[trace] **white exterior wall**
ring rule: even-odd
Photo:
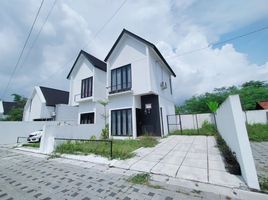
[[[3,121],[4,122],[0,122],[0,144],[15,144],[17,139],[17,137],[21,136],[22,137],[28,137],[31,132],[41,130],[45,124],[54,125],[55,125],[62,122],[53,121],[33,122],[28,121],[28,122]]]
[[[159,97],[159,105],[160,109],[162,106],[162,111],[163,123],[164,127],[162,127],[162,122],[161,125],[162,129],[164,133],[164,137],[166,135],[168,135],[168,128],[167,115],[175,115],[175,107],[173,102],[164,98],[160,96]],[[160,117],[160,123],[161,121],[161,116]],[[161,115],[161,111],[160,114]]]
[[[146,48],[147,48],[144,44],[137,40],[125,35],[121,40],[109,59],[107,63],[107,87],[111,87],[111,70],[131,63],[131,68],[132,88],[133,94],[136,95],[147,93],[150,89],[150,81],[149,74],[148,61],[146,55]]]
[[[78,101],[82,99],[80,98],[81,92],[81,81],[86,78],[93,76],[93,92],[92,97],[86,98],[85,98],[81,101],[89,100],[87,99],[92,99],[94,95],[94,68],[92,64],[82,55],[81,56],[76,64],[77,65],[79,66],[75,67],[71,75],[71,80],[70,85],[71,83],[70,90],[69,104],[72,106],[74,106],[78,105],[79,102]]]
[[[245,119],[248,124],[256,124],[254,123],[268,124],[268,110],[254,110],[250,111],[245,111]]]
[[[244,119],[244,115],[242,109],[239,97],[238,95],[232,95],[227,98],[221,105],[216,114],[217,126],[218,130],[220,134],[227,144],[235,154],[240,166],[243,177],[250,188],[259,189],[258,179],[254,162],[250,145]]]
[[[3,103],[4,102],[0,101],[0,119],[4,119],[4,112]]]
[[[78,107],[76,106],[71,106],[64,104],[59,104],[57,105],[56,106],[56,121],[75,121],[73,122],[77,123],[78,119],[77,120],[78,116]]]

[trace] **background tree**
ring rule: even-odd
[[[229,95],[239,94],[240,96],[242,108],[245,110],[254,110],[256,105],[256,102],[268,100],[268,85],[266,82],[262,81],[251,81],[243,83],[241,86],[233,86],[229,87],[215,88],[211,93],[207,92],[207,93],[196,96],[191,97],[191,98],[186,100],[183,105],[179,106],[176,107],[176,112],[185,113],[203,113],[210,112],[210,111],[207,105],[207,102],[216,102],[220,105]]]
[[[27,98],[24,97],[18,94],[12,94],[13,98],[13,100],[16,104],[16,106],[11,109],[8,113],[8,117],[5,119],[8,121],[21,121],[23,117],[23,115],[24,107],[27,101]]]

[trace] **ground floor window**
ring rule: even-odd
[[[93,124],[94,122],[94,112],[92,113],[84,113],[80,115],[80,124]]]
[[[119,110],[112,110],[111,113],[111,132],[112,136],[132,136],[132,110],[130,109],[123,109]]]

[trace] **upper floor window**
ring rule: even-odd
[[[83,79],[81,82],[81,98],[91,97],[92,95],[92,89],[93,77],[88,77],[90,78]]]
[[[110,93],[113,93],[123,91],[130,90],[132,85],[131,74],[131,65],[129,64],[130,65],[126,65],[122,67],[121,67],[111,70],[111,88]]]

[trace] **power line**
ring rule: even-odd
[[[115,11],[108,19],[98,30],[94,35],[93,38],[94,39],[97,37],[112,20],[118,13],[127,1],[128,0],[124,0],[120,5]],[[64,69],[64,67],[60,67],[60,68],[50,75],[48,76],[50,79],[63,69]],[[74,60],[76,55],[75,56],[68,60],[64,66],[68,64],[72,61]],[[81,48],[83,49],[87,47],[93,40],[92,40],[88,42]],[[40,83],[38,84],[47,82],[47,80],[43,80],[45,81],[39,82]]]
[[[40,28],[40,29],[33,41],[32,44],[29,49],[21,65],[20,66],[20,70],[23,67],[29,56],[35,44],[39,38],[40,35],[43,30],[44,27],[46,23],[54,8],[57,0],[54,0],[54,1],[44,21],[41,27]]]
[[[42,0],[40,5],[36,14],[33,22],[31,26],[30,30],[28,34],[25,42],[21,51],[19,55],[19,57],[12,72],[5,89],[4,90],[2,94],[2,99],[4,98],[8,88],[9,88],[9,86],[14,75],[19,65],[19,63],[21,59],[25,49],[30,37],[33,30],[35,24],[39,15],[39,14],[44,2],[44,0]]]

